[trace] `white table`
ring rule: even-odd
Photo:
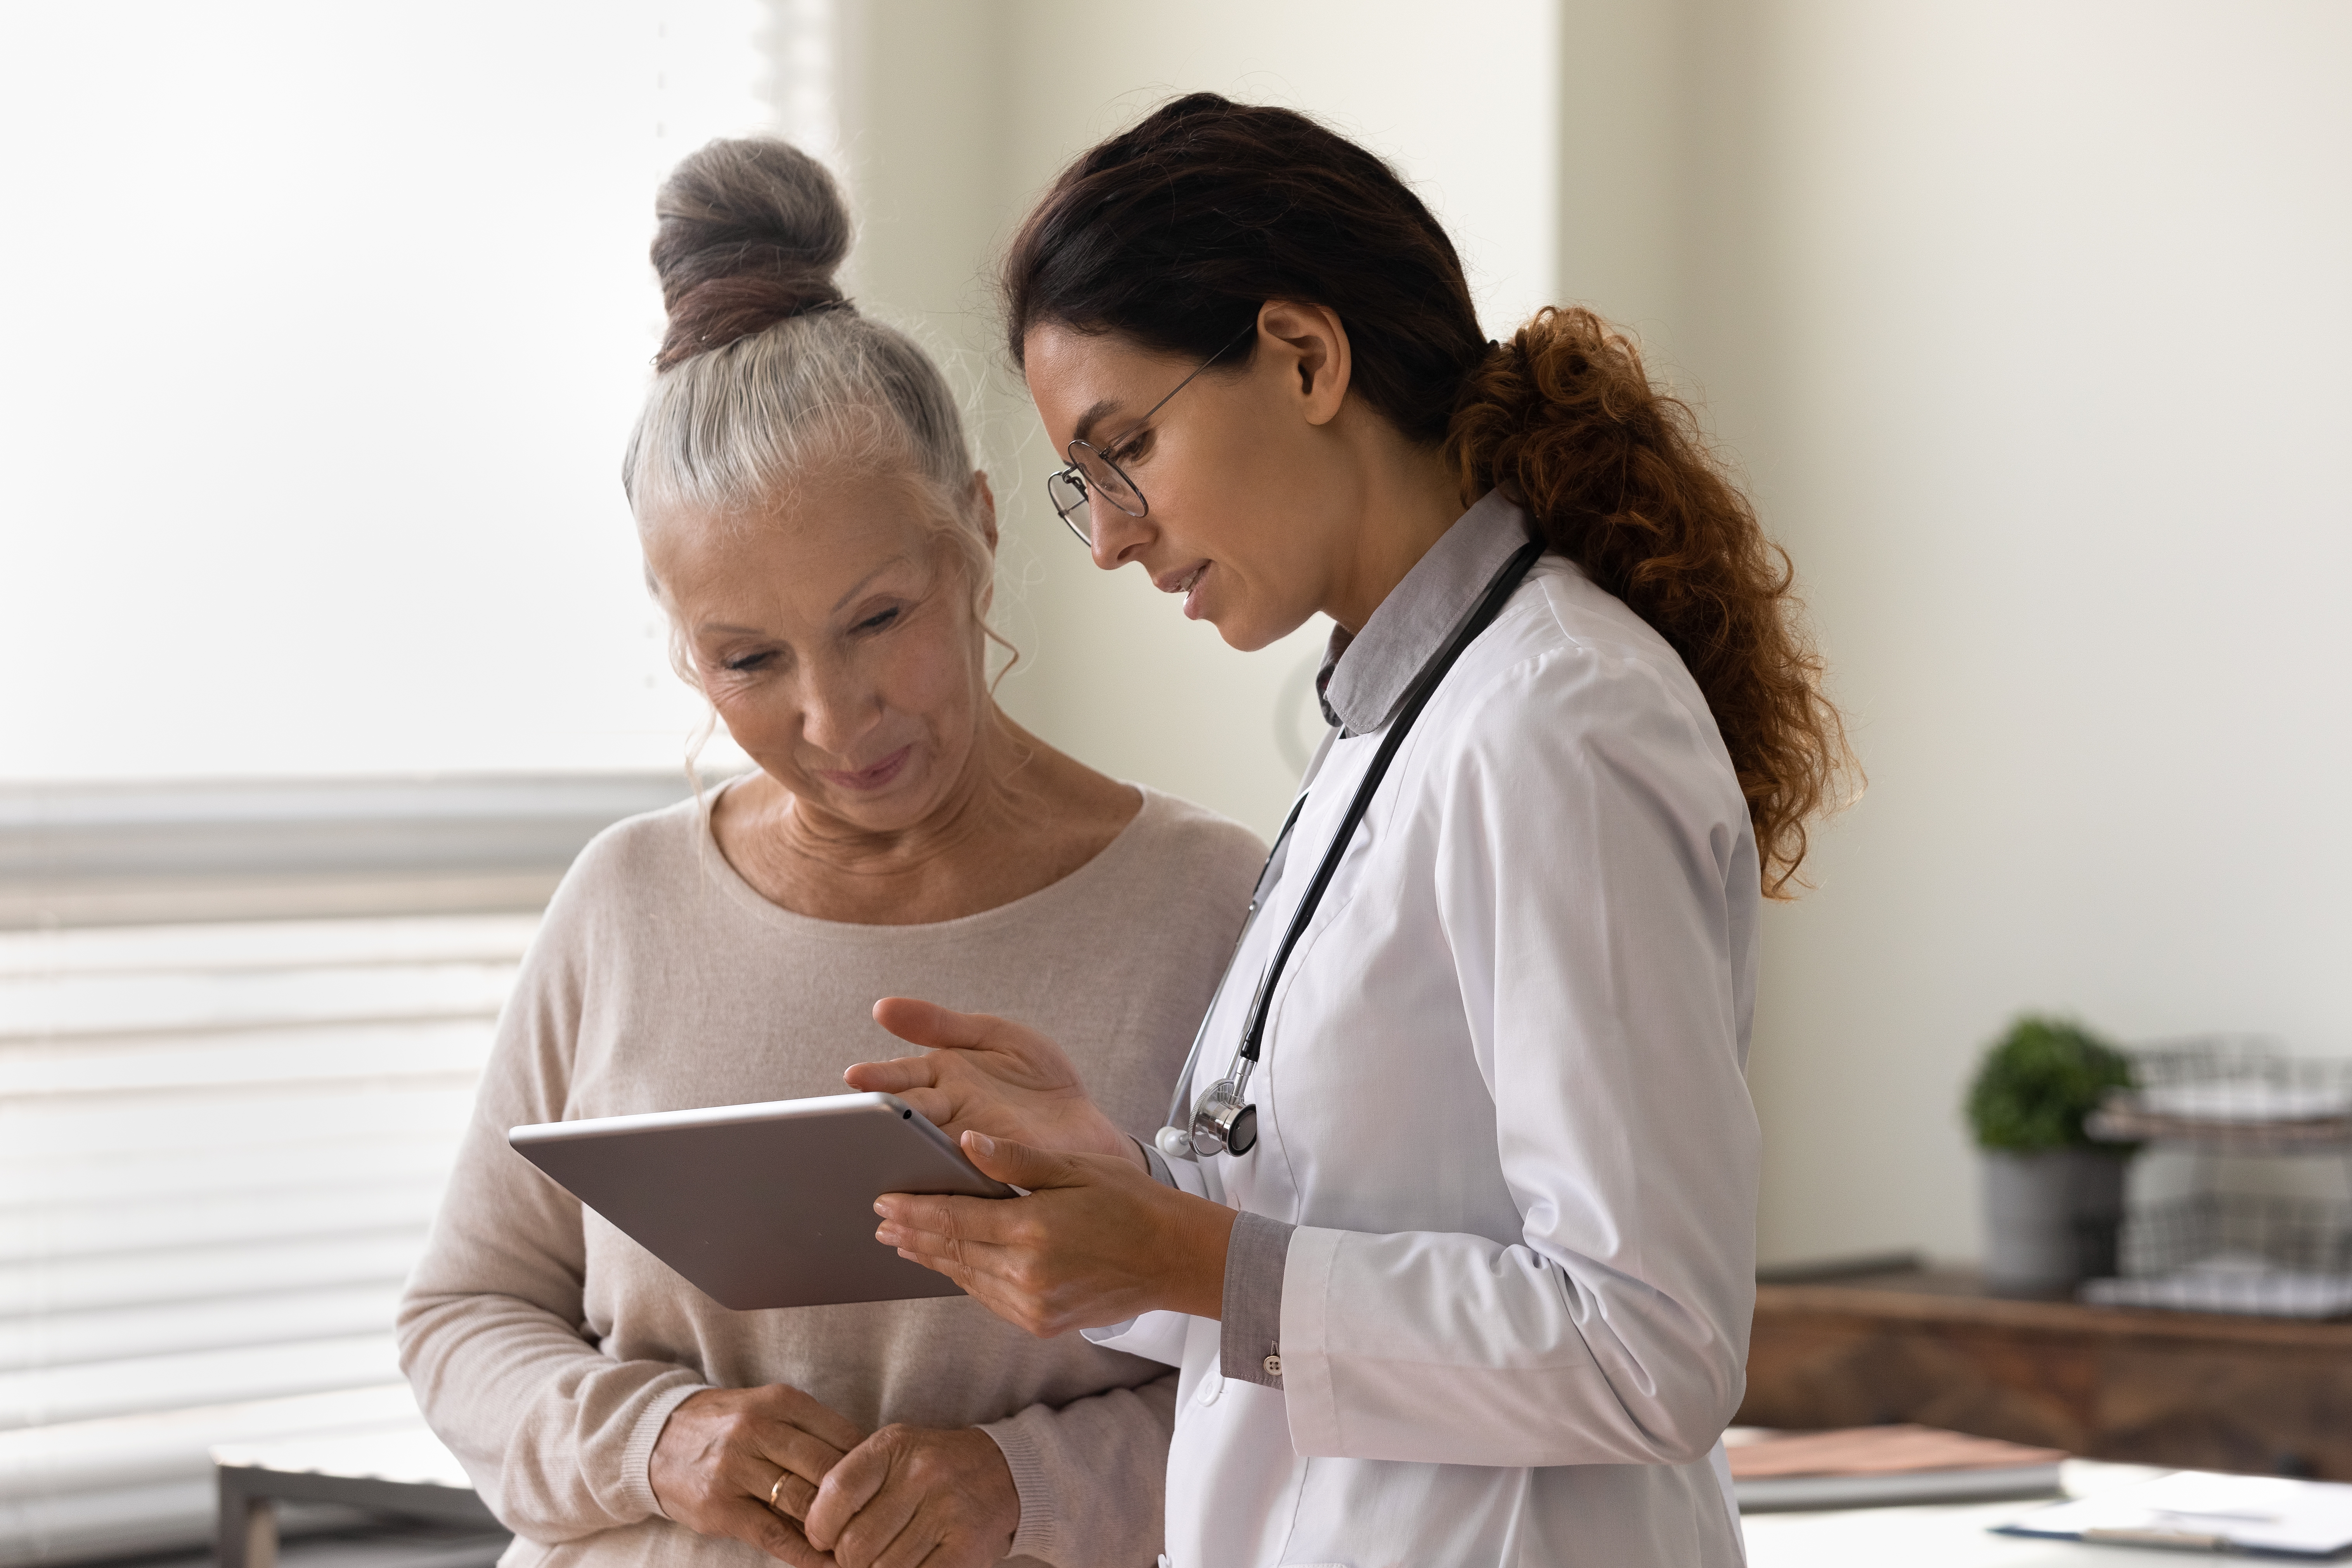
[[[1998,1535],[1990,1530],[2049,1504],[2048,1500],[1927,1505],[1823,1511],[1750,1514],[1743,1518],[1749,1568],[2180,1568],[2197,1556],[2172,1550]],[[2069,1459],[2062,1468],[2062,1483],[2070,1496],[2089,1496],[2169,1473],[2165,1470]]]

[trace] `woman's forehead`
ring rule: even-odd
[[[1182,364],[1181,357],[1146,348],[1121,333],[1083,332],[1059,323],[1045,323],[1030,329],[1024,338],[1024,368],[1033,399],[1057,442],[1092,438],[1105,420],[1139,414],[1168,389],[1160,384],[1171,366]]]
[[[936,527],[910,496],[890,493],[894,487],[821,487],[789,493],[762,508],[721,513],[675,512],[665,517],[645,540],[647,556],[671,592],[719,596],[761,592],[768,584],[792,583],[820,593],[890,573],[894,568],[926,569],[931,564]]]

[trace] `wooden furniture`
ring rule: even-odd
[[[1990,1298],[1966,1272],[1919,1270],[1819,1283],[1759,1285],[1741,1424],[1795,1429],[1909,1421],[2128,1463],[2352,1480],[2352,1323],[2199,1314]]]
[[[495,1541],[484,1562],[506,1543],[503,1531],[457,1462],[420,1421],[390,1429],[215,1447],[213,1451],[218,1484],[217,1568],[274,1568],[278,1555],[277,1504],[281,1501],[329,1503],[478,1531]]]

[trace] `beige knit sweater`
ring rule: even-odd
[[[1150,1563],[1160,1548],[1163,1473],[1174,1394],[1168,1367],[1094,1347],[1075,1333],[1042,1342],[1008,1326],[969,1298],[744,1312],[721,1308],[510,1152],[506,1130],[523,1123],[845,1092],[839,1075],[852,1062],[905,1053],[868,1016],[876,998],[898,993],[1029,1022],[1069,1049],[1097,1100],[1134,1133],[1154,1131],[1244,912],[1263,847],[1244,827],[1149,790],[1139,816],[1090,863],[1035,894],[967,919],[915,926],[846,925],[794,915],[763,900],[725,863],[693,803],[620,823],[586,848],[555,895],[506,1009],[450,1187],[399,1314],[402,1363],[428,1419],[518,1539],[506,1568],[754,1568],[770,1561],[749,1545],[698,1536],[660,1516],[647,1477],[649,1453],[672,1407],[702,1387],[792,1384],[870,1429],[892,1422],[986,1428],[1006,1455],[1023,1505],[1014,1552],[1063,1567]]]

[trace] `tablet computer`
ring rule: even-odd
[[[509,1130],[509,1145],[583,1203],[722,1305],[738,1310],[961,1295],[958,1285],[876,1241],[875,1199],[888,1192],[1006,1197],[1016,1191],[981,1173],[946,1134],[892,1094],[866,1093],[519,1126]]]

